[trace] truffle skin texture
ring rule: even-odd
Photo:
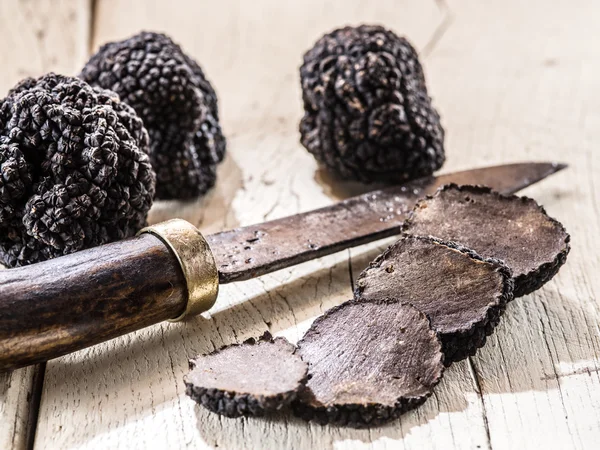
[[[252,416],[260,416],[283,409],[296,397],[299,390],[305,384],[307,376],[307,366],[296,353],[296,348],[285,339],[280,337],[273,339],[270,333],[266,332],[258,340],[250,339],[241,344],[234,344],[190,361],[191,372],[184,378],[187,395],[212,412],[229,417]]]
[[[155,192],[155,177],[148,155],[148,135],[141,120],[132,108],[121,102],[116,94],[107,90],[95,89],[79,79],[50,73],[37,79],[28,78],[16,85],[0,103],[0,262],[9,267],[22,266],[75,252],[79,250],[122,239],[133,235],[146,224],[146,218]]]
[[[320,163],[344,179],[366,182],[394,183],[430,175],[444,164],[444,131],[427,91],[423,71],[416,51],[407,40],[379,26],[363,26],[338,29],[322,37],[305,55],[300,71],[305,113],[300,124],[301,142]]]
[[[204,194],[215,185],[217,164],[224,158],[226,143],[219,124],[216,93],[198,64],[184,53],[181,47],[164,34],[144,32],[125,40],[106,44],[90,59],[79,76],[92,85],[112,90],[120,95],[122,100],[134,108],[144,122],[150,136],[150,154],[152,165],[157,175],[156,195],[158,199],[190,199]]]
[[[414,235],[426,235],[459,243],[473,250],[485,258],[493,258],[501,260],[511,269],[514,280],[514,298],[524,296],[540,288],[555,276],[566,261],[570,248],[570,237],[562,224],[548,215],[542,206],[532,199],[524,196],[503,195],[487,187],[449,184],[441,187],[433,196],[428,196],[418,202],[403,226],[403,233]]]
[[[444,369],[441,345],[426,316],[411,305],[390,298],[385,300],[363,301],[351,300],[331,309],[315,320],[298,345],[298,351],[303,360],[309,364],[309,378],[305,388],[293,404],[295,414],[306,420],[313,420],[323,425],[328,423],[357,428],[382,424],[398,417],[403,413],[420,405],[430,396],[433,388],[441,379]]]
[[[446,365],[474,355],[478,349],[484,346],[487,336],[491,335],[498,323],[508,301],[512,300],[514,283],[509,269],[499,260],[485,259],[471,250],[452,242],[441,241],[435,238],[408,235],[403,237],[375,259],[359,276],[356,283],[355,298],[365,300],[377,299],[395,296],[406,300],[428,316],[441,341]]]

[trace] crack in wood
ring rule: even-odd
[[[446,33],[454,21],[454,16],[447,3],[446,0],[434,0],[438,8],[442,11],[443,15],[442,20],[434,30],[431,36],[421,50],[421,54],[423,58],[427,58],[439,43]]]
[[[551,444],[569,446],[572,441],[567,432],[576,435],[575,442],[591,445],[600,436],[594,429],[600,405],[598,367],[598,285],[593,275],[597,266],[598,184],[594,178],[598,160],[592,144],[598,140],[595,64],[590,43],[597,41],[593,19],[598,4],[583,0],[575,9],[570,2],[461,2],[437,1],[437,5],[410,1],[399,15],[389,13],[399,8],[396,2],[348,1],[341,7],[333,2],[233,2],[207,10],[201,2],[147,5],[145,0],[95,0],[93,22],[82,40],[86,53],[95,42],[158,27],[172,35],[202,63],[218,91],[232,150],[248,185],[227,197],[226,214],[215,224],[237,225],[235,215],[261,220],[252,202],[269,206],[281,189],[291,198],[280,209],[311,208],[320,188],[309,173],[289,163],[310,158],[299,145],[296,126],[302,107],[296,71],[302,54],[320,34],[344,23],[377,22],[424,42],[421,54],[427,59],[432,86],[453,146],[452,167],[482,164],[491,156],[501,162],[510,159],[568,157],[572,162],[570,177],[549,181],[531,191],[573,229],[574,251],[554,283],[560,283],[565,315],[557,317],[551,302],[546,303],[553,319],[546,331],[555,348],[549,364],[540,335],[536,303],[524,298],[521,314],[534,321],[520,324],[509,310],[504,318],[516,329],[499,328],[479,357],[452,368],[438,390],[440,406],[434,402],[388,426],[363,432],[308,425],[286,417],[283,422],[249,419],[241,423],[210,416],[182,399],[180,404],[159,398],[180,382],[169,367],[153,367],[148,361],[167,361],[165,352],[172,352],[175,373],[181,373],[177,342],[167,342],[164,349],[148,349],[132,361],[115,343],[89,351],[77,361],[81,370],[62,360],[49,363],[36,440],[38,449],[53,444],[64,448],[189,445],[179,435],[193,431],[190,447],[253,448],[263,446],[305,448],[474,448],[476,443],[499,448],[537,446],[546,438]],[[273,328],[280,331],[291,323],[289,308],[305,323],[304,306],[292,290],[285,290],[290,304],[275,297],[246,306],[252,314],[224,315],[196,331],[189,324],[178,330],[193,349],[218,348],[237,339],[230,328],[257,327],[266,322],[256,307],[266,313],[274,304]],[[344,283],[354,284],[354,270],[361,256],[357,252],[329,276],[334,290]],[[545,375],[562,378],[563,399],[570,414],[568,420],[544,409],[561,411],[558,395],[537,378]],[[232,302],[242,297],[253,299],[259,284],[253,283],[225,294]],[[322,262],[277,276],[278,283],[285,283],[306,269],[323,269]],[[315,291],[326,309],[332,288],[322,280]],[[12,39],[23,56],[36,44],[31,35],[24,45]],[[536,346],[521,342],[522,326],[536,338]],[[293,289],[307,289],[302,298],[310,303],[313,285],[299,283]],[[198,39],[197,17],[206,17],[203,39]],[[116,385],[106,383],[116,366],[121,371]],[[16,408],[2,417],[8,433]],[[266,23],[259,10],[269,8],[272,20]],[[261,186],[249,177],[270,174]],[[57,11],[80,0],[68,0],[55,7]],[[111,368],[97,353],[110,353]],[[28,74],[39,68],[19,63]],[[72,29],[64,30],[65,42],[74,34]],[[550,59],[558,62],[551,67],[539,65]],[[570,107],[582,111],[575,121]],[[26,385],[21,374],[13,383]],[[284,77],[295,74],[291,83]],[[527,378],[530,369],[538,370]]]
[[[96,20],[97,16],[98,0],[89,0],[89,9],[88,42],[88,53],[91,55],[95,49]]]
[[[472,357],[467,358],[469,371],[472,380],[476,388],[476,392],[479,399],[483,414],[482,415],[487,443],[489,450],[492,450],[492,445],[487,413],[480,379]]]
[[[568,419],[568,412],[565,405],[564,396],[562,389],[561,382],[557,372],[554,359],[555,359],[554,355],[557,351],[556,347],[553,340],[554,352],[552,352],[546,328],[546,325],[540,317],[541,329],[542,337],[546,347],[550,359],[553,372],[561,405],[564,413],[565,419]],[[550,318],[547,307],[544,301],[541,301],[540,303],[547,319]],[[574,439],[572,435],[570,435],[572,440],[573,448],[576,448]]]
[[[34,448],[38,421],[40,404],[43,390],[44,380],[46,367],[46,363],[42,363],[35,366],[29,398],[29,409],[25,434],[26,433],[25,447],[29,450]]]

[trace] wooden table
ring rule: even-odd
[[[447,161],[444,171],[509,161],[558,159],[570,163],[570,169],[526,191],[564,223],[572,235],[573,248],[566,265],[552,282],[536,293],[511,303],[498,330],[477,356],[453,366],[426,405],[385,427],[361,431],[307,424],[288,416],[283,421],[221,418],[195,406],[185,394],[182,381],[189,357],[266,331],[297,340],[316,315],[350,297],[353,278],[387,242],[346,251],[248,282],[224,286],[218,305],[210,314],[184,324],[163,324],[37,367],[0,375],[0,448],[75,448],[407,448],[471,449],[550,448],[598,448],[600,437],[600,331],[598,326],[600,255],[600,113],[600,3],[593,0],[511,0],[267,1],[165,1],[1,0],[0,7],[1,60],[0,86],[3,93],[22,77],[52,71],[75,74],[91,52],[107,40],[120,39],[144,29],[166,31],[201,63],[219,93],[223,126],[228,138],[228,157],[220,169],[218,186],[206,201],[190,205],[171,205],[161,211],[191,217],[207,232],[258,222],[333,203],[348,192],[317,171],[313,158],[299,145],[298,123],[302,113],[298,75],[301,56],[321,34],[339,25],[379,22],[410,38],[420,50],[430,89],[447,131]]]

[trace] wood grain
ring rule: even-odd
[[[28,431],[28,420],[31,405],[30,400],[34,394],[34,390],[38,387],[33,384],[35,368],[33,366],[11,372],[6,372],[0,373],[0,446],[3,448],[24,448],[26,444]]]
[[[167,31],[200,61],[217,88],[230,153],[221,169],[217,188],[205,201],[202,230],[208,232],[254,223],[329,204],[356,187],[339,186],[317,170],[314,161],[298,142],[297,124],[302,114],[297,71],[302,53],[322,32],[346,23],[379,22],[409,37],[422,51],[429,86],[447,131],[447,171],[480,165],[530,159],[568,159],[570,170],[526,191],[564,223],[573,238],[571,255],[558,276],[542,290],[512,303],[491,341],[476,357],[452,366],[428,403],[388,426],[359,431],[305,424],[288,416],[280,421],[223,419],[195,406],[185,395],[182,377],[187,371],[187,358],[268,330],[296,341],[320,312],[351,297],[351,282],[385,244],[366,246],[222,289],[219,308],[188,323],[160,325],[48,363],[35,446],[62,448],[402,448],[594,448],[600,438],[600,388],[599,273],[600,189],[596,178],[600,168],[600,101],[598,3],[592,0],[567,1],[470,0],[289,2],[225,0],[217,4],[187,0],[159,2],[105,0],[97,3],[94,48],[109,39],[121,38],[146,28]],[[195,212],[187,203],[179,211]]]
[[[0,72],[0,98],[22,78],[28,76],[39,76],[49,71],[71,74],[84,61],[88,50],[90,15],[89,1],[83,0],[1,0],[0,5],[0,58],[2,65]],[[41,385],[34,383],[34,374],[43,370],[32,367],[8,373],[0,373],[0,449],[16,449],[25,448],[30,442],[36,424],[28,423],[30,417],[36,419],[35,400]]]
[[[600,218],[597,177],[600,169],[600,156],[596,147],[600,137],[600,80],[597,76],[600,50],[595,44],[599,31],[594,19],[600,5],[592,1],[523,2],[452,2],[448,4],[455,21],[432,55],[429,66],[432,83],[446,87],[435,91],[447,117],[453,120],[447,125],[449,149],[460,149],[461,160],[451,160],[450,167],[478,158],[495,161],[519,158],[544,158],[551,155],[568,159],[571,171],[525,191],[546,207],[548,213],[562,221],[572,236],[572,251],[565,266],[556,279],[539,291],[511,304],[496,334],[472,363],[481,391],[489,435],[489,446],[493,448],[537,447],[556,448],[595,448],[600,434],[600,402],[598,305],[600,286],[596,275],[600,269],[598,237]]]
[[[512,194],[549,176],[566,166],[550,162],[533,163],[529,162],[477,168],[442,175],[417,179],[399,186],[392,186],[351,197],[323,208],[314,209],[307,212],[208,235],[206,239],[212,250],[218,268],[220,283],[226,283],[246,280],[363,244],[398,235],[402,224],[419,199],[435,193],[440,187],[450,183],[458,184],[483,185],[504,194]],[[298,230],[302,230],[302,235],[298,235]]]

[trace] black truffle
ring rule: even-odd
[[[216,94],[199,65],[165,34],[143,32],[126,40],[105,44],[87,63],[79,76],[92,85],[112,90],[119,94],[122,100],[134,108],[143,120],[150,136],[150,154],[152,165],[157,175],[156,197],[160,199],[188,199],[204,194],[215,184],[217,164],[224,158],[226,143],[219,124]]]
[[[146,217],[154,196],[155,178],[148,155],[148,135],[141,120],[132,108],[121,102],[115,93],[105,90],[94,89],[79,79],[50,73],[38,79],[26,79],[13,88],[0,103],[0,261],[10,267],[26,265],[131,236],[146,224]]]
[[[187,394],[197,402],[209,410],[228,417],[251,416],[261,416],[268,412],[281,410],[294,399],[306,380],[307,366],[296,353],[296,348],[283,338],[273,338],[266,332],[258,341],[251,339],[239,345],[234,344],[212,353],[190,361],[192,370],[184,379]]]
[[[386,422],[423,403],[429,396],[443,374],[443,356],[440,343],[426,316],[412,306],[392,299],[373,301],[350,301],[329,310],[315,321],[298,345],[298,351],[303,360],[309,364],[309,379],[305,388],[293,404],[295,413],[306,420],[314,420],[321,424],[332,423],[353,427],[376,425]]]
[[[405,236],[380,255],[361,273],[356,282],[355,298],[369,300],[393,297],[402,298],[427,315],[431,321],[432,327],[440,337],[447,365],[473,355],[485,344],[486,336],[491,334],[505,308],[506,302],[512,299],[513,283],[509,269],[497,260],[485,260],[472,251],[453,243],[425,237]]]
[[[441,167],[444,161],[444,131],[427,91],[423,71],[416,51],[407,40],[379,26],[363,26],[338,29],[322,37],[305,55],[300,71],[305,113],[300,123],[301,141],[320,163],[345,179],[367,182],[398,182],[429,175]]]
[[[514,279],[514,296],[519,297],[537,290],[554,276],[565,262],[570,249],[570,236],[559,222],[548,216],[543,207],[539,206],[532,198],[513,196],[504,196],[485,187],[471,186],[459,186],[452,184],[440,188],[434,195],[419,201],[403,227],[404,232],[415,235],[427,235],[459,243],[473,250],[483,257],[500,259],[511,269]]]

